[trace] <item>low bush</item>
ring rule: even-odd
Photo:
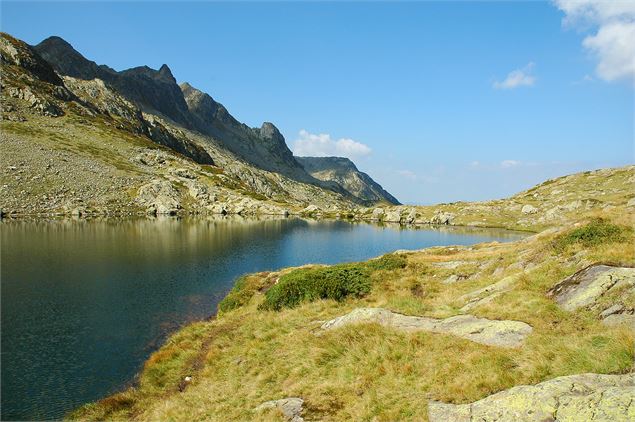
[[[372,283],[371,276],[374,271],[405,268],[407,261],[403,255],[388,254],[376,259],[362,263],[340,264],[328,267],[300,269],[291,272],[280,277],[278,283],[269,289],[265,295],[265,301],[260,305],[260,309],[277,310],[294,307],[303,302],[308,302],[320,299],[330,299],[341,301],[348,297],[362,297],[370,292]]]
[[[596,218],[589,223],[582,227],[577,228],[569,232],[554,239],[553,246],[557,251],[561,251],[574,244],[579,244],[585,247],[590,247],[602,244],[627,241],[628,232],[633,230],[626,227],[614,224],[601,218]]]
[[[299,269],[291,272],[280,277],[278,283],[269,289],[265,295],[265,301],[260,305],[260,309],[273,310],[279,310],[286,307],[290,308],[298,305],[303,302],[313,301],[319,299],[332,299],[340,301],[350,296],[361,297],[370,292],[371,286],[370,271],[365,264],[340,264],[334,266],[321,268]]]
[[[407,264],[407,259],[403,255],[395,254],[388,254],[381,257],[367,262],[366,264],[369,269],[373,271],[380,270],[392,270],[405,268]]]

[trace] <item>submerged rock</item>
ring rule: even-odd
[[[428,404],[428,414],[430,422],[434,422],[505,421],[630,421],[635,420],[635,379],[632,374],[617,375],[581,374],[560,377],[535,385],[518,386],[495,394],[473,403],[457,405],[433,401]]]
[[[403,315],[381,308],[357,308],[347,314],[326,322],[320,327],[324,330],[330,330],[353,324],[368,323],[373,323],[403,331],[413,332],[424,331],[454,335],[480,344],[503,347],[515,347],[520,346],[532,331],[532,327],[521,321],[501,321],[478,318],[471,315],[460,315],[444,319],[438,319]]]

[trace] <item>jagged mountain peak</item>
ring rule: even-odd
[[[34,48],[22,41],[17,39],[6,33],[0,31],[0,62],[20,66],[27,70],[40,79],[55,85],[63,85],[62,81],[48,62],[37,53]]]
[[[54,46],[73,49],[72,45],[67,41],[61,37],[56,35],[54,35],[45,39],[40,43],[41,45]]]
[[[285,143],[284,137],[278,129],[273,123],[269,122],[264,122],[259,130],[260,135],[263,139],[270,140],[277,142]]]
[[[69,42],[58,36],[51,36],[41,42],[33,47],[45,60],[53,66],[58,73],[64,75],[87,80],[98,78],[107,81],[111,80],[113,76],[116,72],[107,66],[99,66],[94,62],[87,59],[72,46]]]
[[[50,37],[34,47],[51,66],[60,74],[86,80],[101,79],[107,86],[132,103],[142,111],[162,117],[168,122],[199,133],[211,140],[217,142],[237,157],[261,169],[279,173],[297,181],[311,184],[349,196],[351,192],[340,184],[314,177],[296,160],[288,147],[282,134],[272,122],[265,122],[259,127],[252,128],[234,118],[223,105],[216,101],[209,95],[186,82],[179,84],[168,66],[164,64],[157,70],[142,65],[118,72],[104,65],[99,65],[87,59],[73,48],[71,44],[59,37]],[[342,174],[359,173],[352,162],[338,164],[338,167],[346,166],[347,170],[340,170]],[[376,191],[381,200],[387,199],[390,203],[397,201],[388,194],[384,195],[380,186]],[[362,197],[353,193],[353,196]]]
[[[177,83],[176,79],[173,75],[169,67],[165,64],[163,64],[158,71],[146,65],[130,68],[119,73],[123,75],[139,77],[146,77],[154,80],[160,82],[166,83],[172,85],[176,85]]]
[[[159,69],[159,74],[166,78],[175,79],[170,69],[167,64],[163,64]]]

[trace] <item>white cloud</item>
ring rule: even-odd
[[[413,171],[407,170],[401,170],[397,172],[399,175],[410,180],[415,180],[417,179],[417,175]]]
[[[613,81],[623,79],[635,82],[635,2],[627,0],[553,0],[556,6],[566,14],[562,24],[572,27],[577,26],[586,30],[590,29],[597,30],[594,34],[586,36],[582,44],[589,51],[598,59],[596,70],[598,77],[606,81]]]
[[[508,168],[515,167],[521,164],[521,162],[516,160],[503,160],[500,164],[502,168]]]
[[[511,71],[503,81],[495,81],[492,86],[497,89],[513,89],[522,86],[530,86],[534,85],[536,79],[532,74],[534,63],[530,61],[525,67]]]
[[[293,152],[295,156],[335,156],[351,158],[357,158],[370,155],[372,152],[371,148],[364,144],[348,138],[333,139],[329,134],[312,134],[303,129],[299,133],[299,137],[294,141]]]

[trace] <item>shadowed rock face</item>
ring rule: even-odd
[[[168,66],[164,64],[158,71],[145,66],[137,67],[119,72],[103,65],[98,65],[94,62],[87,59],[73,48],[69,43],[59,37],[49,37],[33,48],[61,74],[85,80],[100,79],[127,99],[132,101],[144,111],[157,112],[186,127],[192,127],[192,122],[188,115],[188,109],[179,87]]]
[[[296,180],[310,183],[325,187],[321,182],[310,176],[294,158],[285,141],[284,137],[272,123],[266,122],[259,128],[251,128],[235,119],[222,104],[218,103],[209,95],[195,88],[188,83],[182,83],[180,87],[195,126],[199,131],[212,137],[233,153],[262,169],[277,172],[288,176]]]
[[[635,420],[635,379],[632,374],[620,375],[581,374],[556,378],[533,386],[520,386],[495,394],[473,403],[457,405],[431,401],[428,406],[429,420],[433,422],[467,422],[476,420],[492,422],[515,421],[630,421]]]
[[[41,80],[57,86],[63,85],[61,78],[56,74],[54,70],[48,62],[38,55],[34,49],[25,43],[18,40],[5,33],[1,33],[0,40],[0,62],[3,64],[12,64],[23,68]]]
[[[101,79],[110,87],[144,111],[158,114],[188,129],[198,131],[219,141],[228,149],[248,162],[266,170],[275,171],[304,182],[315,182],[294,159],[281,134],[272,124],[268,123],[257,129],[252,129],[233,118],[222,104],[218,103],[210,96],[185,83],[179,86],[168,66],[164,65],[157,71],[145,65],[118,72],[106,66],[100,66],[87,59],[73,48],[69,43],[58,37],[50,37],[34,47],[60,74],[86,80]]]
[[[359,171],[353,162],[347,158],[339,157],[296,157],[296,159],[304,168],[309,174],[318,179],[337,183],[357,198],[368,203],[385,202],[396,205],[400,204],[398,200],[385,190],[367,174]]]
[[[39,44],[33,47],[38,52],[40,56],[54,67],[60,74],[76,78],[88,80],[96,78],[109,82],[117,75],[116,71],[104,65],[97,65],[95,62],[88,60],[78,52],[67,42],[58,36],[53,36],[46,39]]]

